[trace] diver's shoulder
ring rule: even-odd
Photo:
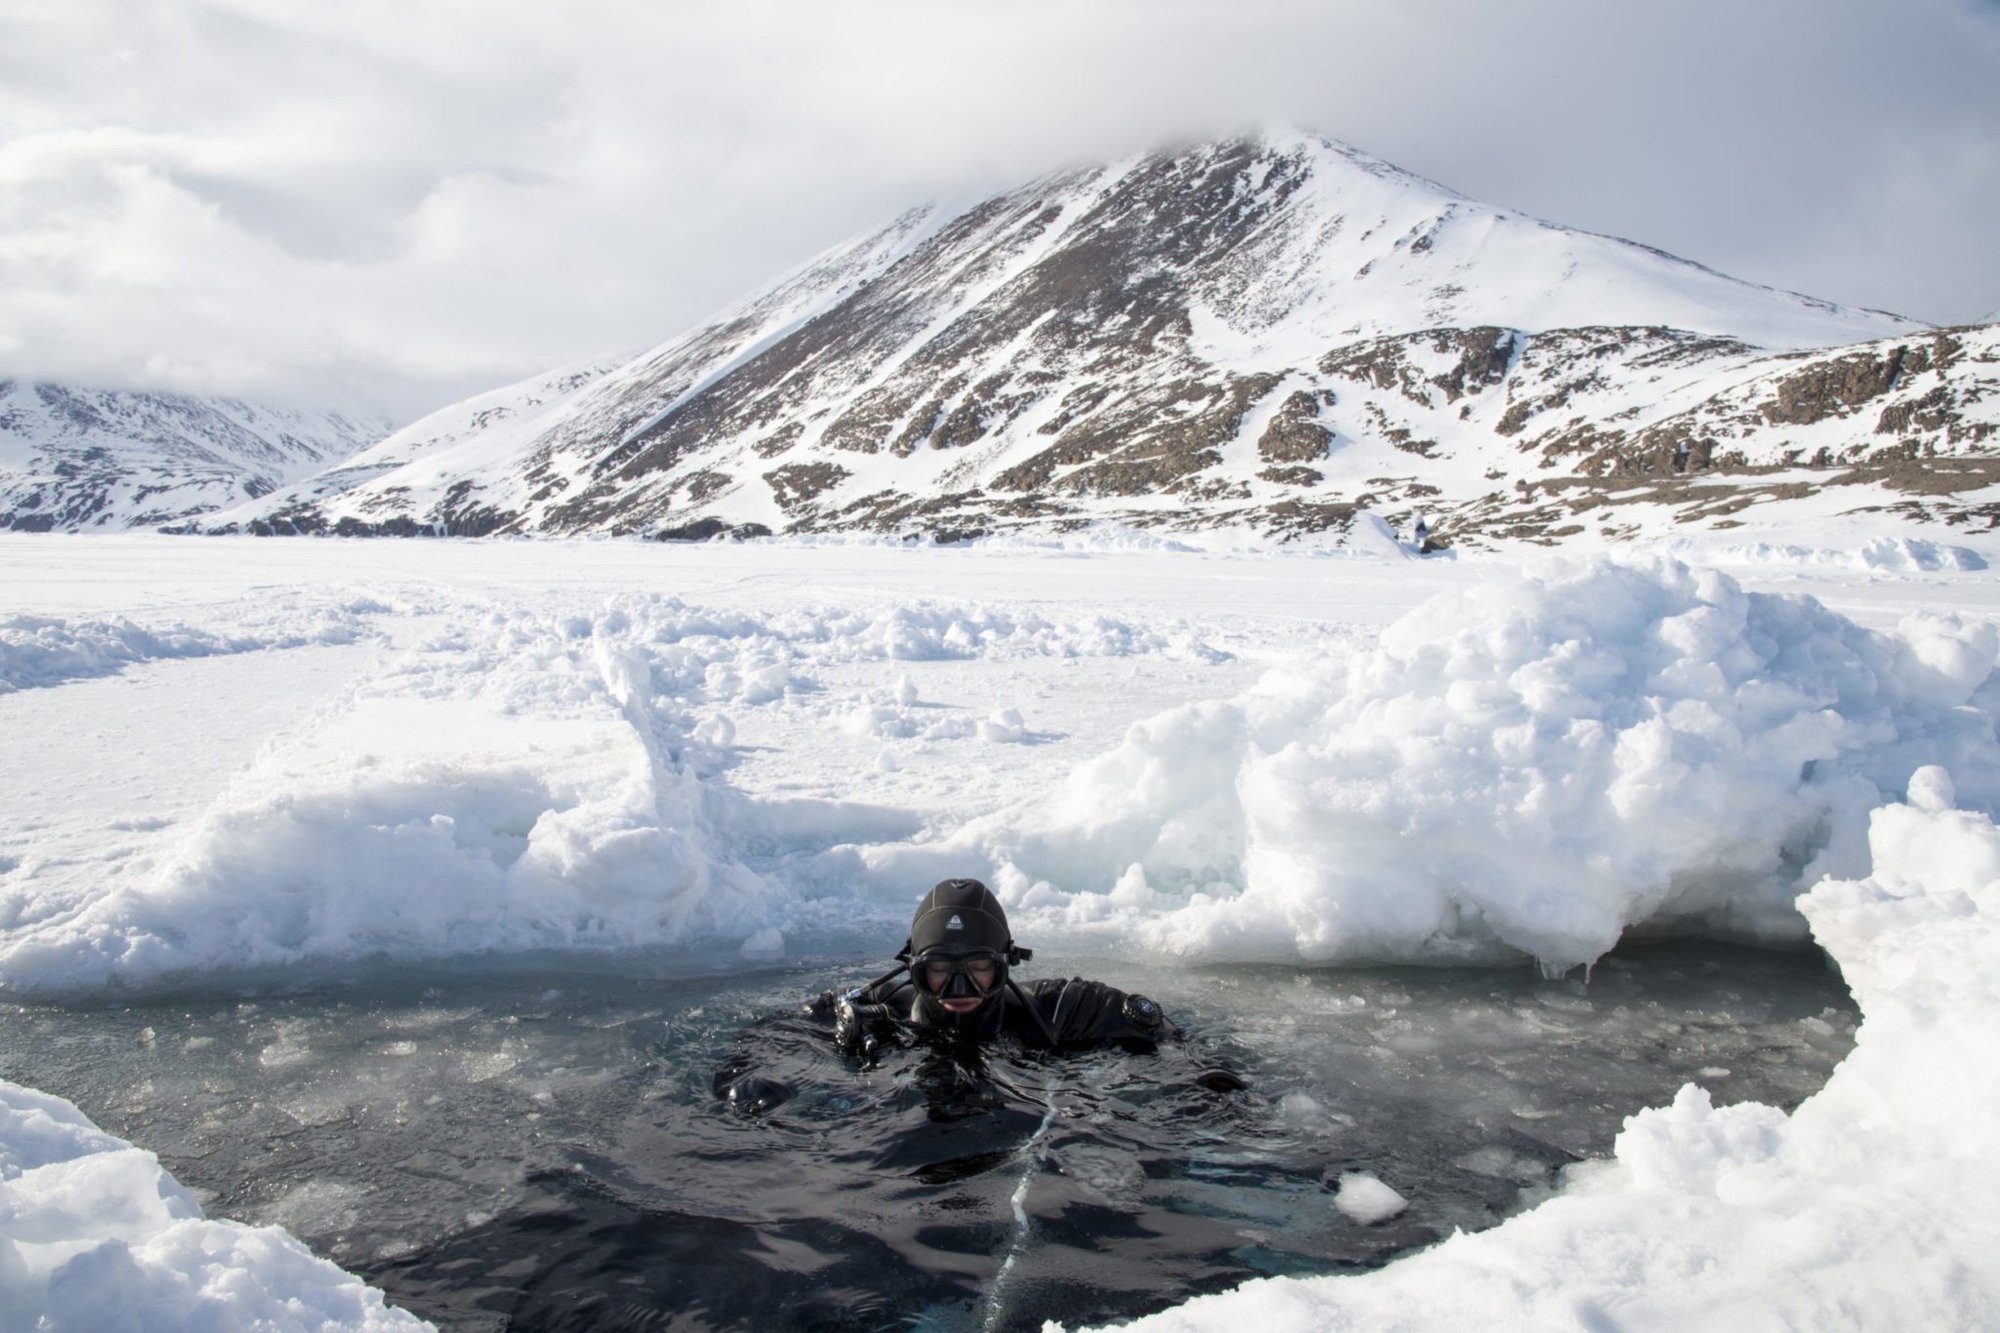
[[[1037,995],[1058,996],[1067,991],[1076,996],[1088,995],[1121,997],[1126,993],[1108,983],[1090,978],[1072,976],[1065,978],[1044,978],[1026,984]]]
[[[1039,1002],[1044,1000],[1053,1001],[1065,988],[1075,984],[1085,984],[1081,978],[1041,978],[1018,982],[1023,991]]]
[[[1150,1041],[1180,1036],[1179,1030],[1155,1000],[1094,979],[1074,977],[1039,980],[1031,985],[1030,995],[1061,1041],[1131,1039]]]

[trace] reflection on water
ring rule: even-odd
[[[1697,1080],[1724,1102],[1754,1098],[1790,1107],[1819,1086],[1850,1045],[1856,1017],[1845,991],[1817,957],[1679,944],[1625,951],[1600,962],[1588,985],[1517,971],[1071,968],[1160,998],[1196,1039],[1155,1053],[1042,1054],[1003,1044],[974,1059],[910,1047],[861,1072],[836,1059],[820,1025],[786,1011],[823,984],[865,980],[862,969],[797,966],[745,975],[670,978],[634,961],[441,968],[296,989],[178,996],[122,1006],[17,1006],[0,1074],[71,1098],[108,1129],[154,1150],[214,1215],[279,1224],[386,1289],[394,1301],[453,1329],[783,1328],[1039,1328],[1041,1321],[1127,1318],[1256,1276],[1370,1267],[1458,1228],[1485,1227],[1543,1197],[1567,1162],[1607,1152],[1625,1116]],[[1332,1206],[1343,1173],[1370,1172],[1409,1201],[1401,1215],[1365,1226]],[[751,1113],[714,1098],[710,1076],[734,1054],[790,1093]],[[1248,1076],[1249,1091],[1212,1092],[1196,1079],[1220,1064]]]

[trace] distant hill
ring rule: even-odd
[[[158,527],[259,497],[343,459],[381,436],[387,425],[330,414],[288,411],[229,398],[98,389],[44,382],[0,381],[0,529],[35,531]]]

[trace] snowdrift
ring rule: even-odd
[[[202,657],[304,646],[349,644],[366,635],[366,617],[387,608],[358,599],[350,604],[291,609],[281,629],[275,616],[245,625],[236,633],[223,633],[175,622],[146,627],[125,619],[83,620],[37,615],[0,616],[0,692],[56,685],[70,680],[114,674],[132,665],[160,659]]]
[[[892,744],[1033,742],[1018,712],[941,720],[898,686],[865,703],[820,696],[819,677],[844,665],[1010,657],[1214,654],[1202,639],[1093,615],[1067,622],[931,602],[860,611],[714,612],[662,597],[619,598],[595,616],[550,616],[509,608],[438,635],[271,751],[191,827],[155,873],[84,898],[0,898],[0,988],[85,991],[232,968],[546,949],[759,945],[830,922],[899,924],[919,888],[948,873],[988,875],[1027,937],[1062,948],[1122,948],[1196,959],[1324,963],[1536,959],[1553,972],[1593,961],[1632,928],[1713,932],[1771,942],[1805,938],[1794,896],[1822,877],[1866,874],[1865,821],[1925,764],[1948,766],[1969,809],[2000,809],[2000,749],[1991,723],[2000,635],[1991,624],[1929,615],[1886,635],[1861,628],[1809,599],[1748,593],[1727,577],[1676,562],[1550,564],[1430,600],[1365,646],[1275,668],[1242,697],[1183,706],[1135,725],[1122,743],[1020,803],[929,839],[913,814],[856,800],[757,799],[728,785],[735,716],[761,708],[817,708],[823,726]]]
[[[1187,706],[1133,727],[1123,746],[1076,771],[1041,808],[992,820],[960,840],[1038,931],[1138,941],[1152,950],[1209,960],[1325,962],[1475,959],[1527,952],[1553,972],[1594,961],[1632,927],[1702,931],[1772,943],[1804,938],[1793,897],[1826,874],[1865,874],[1867,812],[1899,795],[1919,765],[1948,764],[1968,801],[1989,812],[2000,799],[2000,758],[1991,717],[1997,632],[1989,623],[1912,617],[1891,637],[1863,629],[1808,599],[1747,593],[1728,577],[1676,564],[1565,563],[1433,599],[1391,626],[1374,648],[1274,672],[1241,699]]]
[[[1969,548],[1919,538],[1878,535],[1853,546],[1826,547],[1797,543],[1763,542],[1747,544],[1718,543],[1713,537],[1704,541],[1685,540],[1670,544],[1669,549],[1692,560],[1728,566],[1796,566],[1802,568],[1829,568],[1865,571],[1918,572],[1979,571],[1988,568],[1987,559]]]
[[[865,611],[831,609],[761,616],[707,610],[658,596],[617,598],[595,616],[551,616],[509,608],[448,628],[277,743],[189,828],[156,871],[140,883],[99,888],[81,902],[54,891],[0,893],[0,990],[77,993],[214,972],[375,957],[401,959],[534,950],[757,943],[820,915],[816,859],[837,842],[909,838],[919,822],[908,813],[855,801],[750,800],[721,781],[734,731],[730,713],[814,698],[817,672],[842,664],[1046,656],[1207,653],[1202,643],[1096,615],[1058,624],[1040,617],[918,603]],[[120,644],[137,654],[244,650],[267,642],[187,638],[38,623],[32,633],[70,653],[21,654],[23,680],[49,681],[121,666]],[[892,696],[862,711],[835,700],[827,724],[893,734],[936,722]],[[1023,739],[1021,720],[1004,714],[964,729],[1001,743]]]

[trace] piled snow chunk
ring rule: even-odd
[[[655,659],[645,650],[650,627],[616,612],[579,625],[510,618],[420,651],[278,746],[197,819],[155,874],[0,935],[0,978],[18,989],[71,990],[150,981],[178,973],[376,955],[406,958],[551,947],[615,947],[673,942],[696,932],[742,940],[769,926],[771,888],[737,859],[718,833],[717,801],[685,759],[697,746],[692,715],[656,689]]]
[[[1393,1218],[1408,1208],[1408,1202],[1405,1197],[1373,1175],[1365,1172],[1347,1172],[1340,1177],[1334,1200],[1335,1208],[1349,1218],[1364,1225],[1371,1225]]]
[[[1007,901],[1040,927],[1137,937],[1158,950],[1212,959],[1354,961],[1531,953],[1553,972],[1593,961],[1639,923],[1700,928],[1770,941],[1804,935],[1792,898],[1825,873],[1864,873],[1866,812],[1901,792],[1921,764],[1949,764],[1971,804],[2000,809],[2000,754],[1991,719],[2000,636],[1990,624],[1924,617],[1878,635],[1805,599],[1747,593],[1726,576],[1668,561],[1626,562],[1559,562],[1433,599],[1388,628],[1376,648],[1276,671],[1239,699],[1183,707],[1133,727],[1121,747],[1077,769],[1051,801],[971,829],[963,841],[993,871]]]
[[[793,638],[828,642],[830,660],[879,658],[912,662],[1031,657],[1121,656],[1158,651],[1211,660],[1224,656],[1186,631],[1165,632],[1098,615],[1080,616],[1068,621],[1052,621],[1033,613],[1014,615],[990,608],[953,606],[918,601],[866,618],[854,612],[810,612],[774,619],[772,629]]]
[[[2000,831],[1983,813],[1894,804],[1874,812],[1868,834],[1875,871],[1864,880],[1825,879],[1799,900],[1816,936],[1840,964],[1864,1015],[1854,1052],[1793,1115],[1754,1103],[1717,1107],[1702,1088],[1686,1086],[1669,1107],[1638,1112],[1617,1140],[1614,1161],[1573,1168],[1557,1197],[1489,1232],[1457,1235],[1430,1250],[1364,1276],[1260,1281],[1127,1325],[1147,1332],[1254,1327],[1268,1330],[1600,1327],[1765,1329],[1996,1328],[2000,1318],[2000,1132],[2000,894]],[[1951,787],[1951,777],[1928,771],[1915,784],[1931,798]]]
[[[1212,654],[1199,640],[1092,615],[1065,622],[927,602],[858,611],[807,608],[760,615],[704,610],[664,596],[616,597],[592,614],[497,608],[453,621],[343,699],[282,736],[141,875],[91,886],[72,898],[31,884],[0,899],[0,987],[44,992],[151,983],[184,973],[374,956],[409,958],[551,948],[614,948],[708,941],[734,946],[811,914],[826,891],[809,866],[793,877],[787,868],[842,842],[911,834],[914,817],[853,801],[750,800],[719,782],[737,726],[721,709],[816,708],[855,735],[1032,745],[1044,739],[1010,707],[979,717],[919,707],[908,676],[895,674],[875,701],[847,707],[814,702],[820,666],[925,659]]]
[[[205,1219],[191,1196],[146,1152],[102,1132],[68,1102],[0,1079],[0,1328],[196,1330],[202,1333],[428,1329],[431,1325],[385,1305],[381,1294],[311,1252],[284,1231]]]
[[[1018,709],[1004,708],[993,712],[986,720],[978,724],[977,735],[983,740],[996,743],[1021,743],[1030,738],[1031,734]]]
[[[73,623],[55,618],[36,616],[15,616],[0,621],[0,692],[58,683],[70,679],[111,674],[135,662],[164,657],[194,657],[251,650],[262,645],[176,625],[149,631],[127,621]]]

